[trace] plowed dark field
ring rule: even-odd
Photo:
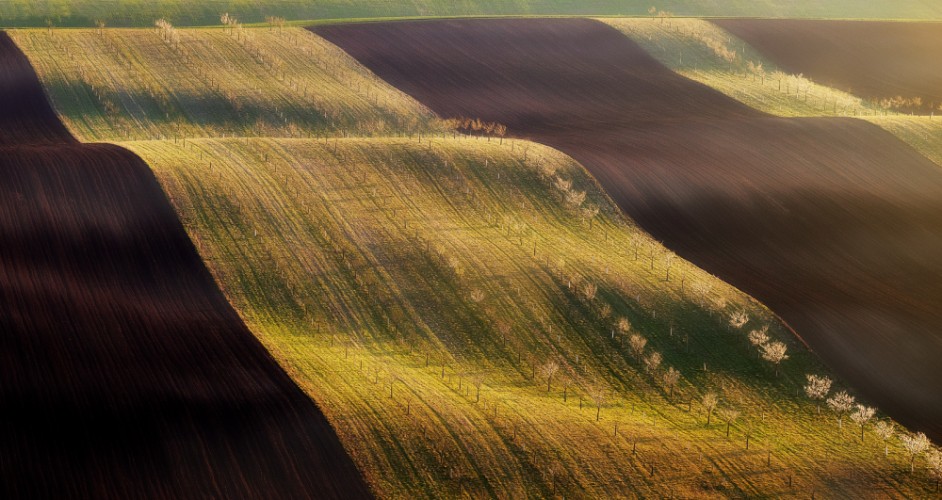
[[[942,104],[942,23],[884,22],[729,19],[712,21],[749,43],[789,73],[802,73],[816,81],[869,98],[920,97],[924,102],[924,109],[935,108]]]
[[[563,20],[470,20],[328,26],[314,30],[353,55],[377,74],[422,101],[442,116],[464,116],[505,123],[513,134],[557,147],[585,165],[632,218],[675,251],[764,301],[791,324],[832,367],[881,408],[907,424],[942,441],[942,258],[942,171],[884,130],[853,119],[785,119],[766,116],[662,67],[631,40],[594,20]]]
[[[279,367],[232,310],[208,273],[150,169],[135,155],[114,145],[80,144],[69,135],[47,103],[34,72],[10,39],[0,32],[0,479],[0,498],[231,498],[368,497],[364,483],[324,416]]]

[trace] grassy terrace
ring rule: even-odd
[[[220,286],[248,324],[303,389],[321,406],[375,490],[389,497],[476,495],[523,496],[810,496],[925,496],[932,490],[923,468],[910,475],[908,457],[894,438],[888,455],[869,425],[862,444],[852,423],[841,433],[834,418],[800,395],[805,374],[825,371],[763,306],[673,255],[623,218],[583,168],[558,152],[528,142],[447,135],[426,109],[379,81],[331,45],[303,30],[246,29],[245,42],[222,30],[181,30],[178,48],[152,30],[22,30],[13,35],[36,66],[54,104],[70,128],[85,140],[107,140],[129,147],[151,165]],[[746,339],[749,331],[764,327],[790,350],[778,376]],[[720,399],[709,426],[702,399],[710,392]],[[629,339],[634,333],[648,340],[641,356],[633,354]],[[727,434],[719,409],[740,411]],[[680,372],[673,391],[663,382],[668,366]],[[731,316],[744,312],[749,320],[739,328],[731,326]],[[662,359],[654,370],[644,361],[656,352]],[[323,110],[337,110],[333,118],[323,119]],[[117,89],[136,89],[133,98]]]
[[[852,427],[839,434],[834,421],[794,395],[807,371],[820,371],[813,358],[787,335],[765,309],[726,285],[675,258],[667,281],[668,253],[617,215],[613,206],[580,167],[552,150],[523,143],[435,138],[430,143],[397,139],[352,139],[332,141],[237,139],[125,143],[152,165],[218,281],[253,330],[326,412],[370,481],[381,492],[390,496],[470,494],[600,496],[631,492],[641,495],[807,495],[811,488],[836,495],[880,491],[890,495],[918,491],[923,484],[887,474],[906,465],[899,449],[887,460],[871,431],[862,445]],[[745,333],[770,324],[773,337],[787,341],[792,354],[779,378],[756,354]],[[708,392],[719,394],[722,407],[741,411],[728,439],[717,415],[708,427],[701,399]],[[556,179],[568,180],[601,210],[592,223],[566,201]],[[628,337],[635,332],[649,339],[644,355],[662,354],[662,367],[652,373],[631,352]],[[671,397],[661,379],[668,365],[683,374]],[[751,321],[739,329],[729,326],[729,315],[745,310]],[[550,361],[560,366],[548,385],[546,368]],[[631,326],[619,330],[621,317]]]
[[[869,121],[889,131],[938,164],[942,165],[942,117],[927,115],[907,115],[884,109],[853,95],[819,84],[801,75],[789,74],[778,69],[747,43],[708,21],[699,19],[599,19],[621,31],[638,43],[663,64],[682,75],[711,87],[756,109],[779,116],[853,116]]]
[[[20,48],[29,56],[62,119],[74,134],[86,141],[114,141],[202,136],[253,136],[308,137],[318,135],[387,135],[405,131],[420,132],[435,127],[433,115],[419,104],[381,81],[338,48],[303,29],[177,30],[179,42],[156,29],[101,30],[15,30],[10,32]]]

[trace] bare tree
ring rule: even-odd
[[[106,25],[106,21],[102,19],[99,19],[95,21],[95,22],[97,30],[97,34],[100,36],[103,35],[103,31]]]
[[[739,411],[731,408],[721,408],[716,411],[718,415],[726,424],[726,437],[729,438],[730,427],[733,422],[739,417],[740,413]]]
[[[900,441],[910,456],[911,473],[915,471],[914,466],[916,457],[926,451],[929,447],[930,443],[927,437],[924,433],[920,432],[915,434],[902,434],[900,437]]]
[[[665,256],[666,280],[666,281],[670,282],[670,276],[673,263],[676,255],[672,253],[667,253]]]
[[[475,374],[472,378],[472,383],[476,389],[476,396],[475,403],[480,401],[481,388],[484,382],[485,378],[483,374]]]
[[[827,399],[827,404],[838,416],[839,428],[842,432],[842,422],[844,415],[852,409],[855,403],[855,398],[847,393],[846,391],[842,391]]]
[[[545,363],[540,369],[542,375],[546,378],[547,382],[547,387],[546,391],[550,393],[551,387],[551,383],[553,378],[555,374],[559,371],[560,367],[559,363],[554,360],[550,360]]]
[[[746,420],[742,426],[742,430],[743,434],[746,439],[746,450],[748,450],[750,446],[750,441],[752,437],[756,431],[756,425],[754,420]]]
[[[857,404],[854,412],[850,416],[851,420],[858,424],[860,426],[861,434],[861,442],[864,442],[864,434],[865,426],[873,417],[876,411],[875,408],[865,406],[861,404]]]
[[[818,401],[824,400],[827,396],[830,390],[832,383],[831,379],[825,376],[820,376],[812,374],[806,374],[806,378],[808,383],[803,387],[806,394],[810,399]],[[817,405],[817,413],[820,414],[820,402]]]
[[[597,408],[596,422],[600,420],[600,412],[602,405],[606,402],[607,398],[607,391],[604,387],[600,386],[594,386],[589,389],[588,393],[590,397],[594,402]]]
[[[875,433],[881,438],[884,444],[884,449],[885,457],[888,457],[888,441],[890,437],[892,437],[895,431],[895,427],[892,422],[881,420],[876,423],[874,429]]]
[[[701,403],[708,414],[707,425],[710,425],[713,411],[715,410],[719,401],[718,394],[711,392],[704,394]]]
[[[593,300],[596,296],[598,289],[597,285],[591,282],[587,282],[583,287],[582,290],[584,297],[588,300]]]
[[[660,366],[663,358],[661,354],[657,352],[654,352],[647,356],[644,361],[646,370],[649,374],[654,375]]]
[[[775,372],[775,376],[777,377],[779,373],[779,366],[781,362],[789,357],[786,353],[787,347],[784,343],[775,341],[762,346],[762,358],[767,361],[773,364]]]
[[[632,334],[629,339],[629,345],[632,353],[635,358],[639,360],[642,358],[647,342],[646,338],[638,334]]]
[[[669,398],[672,398],[673,392],[675,387],[679,381],[680,377],[680,372],[672,367],[668,367],[666,371],[662,375],[662,379],[664,384],[667,388],[669,392]]]

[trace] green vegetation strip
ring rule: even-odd
[[[805,373],[826,373],[765,308],[670,253],[623,218],[582,167],[553,150],[524,142],[449,135],[427,109],[376,78],[337,48],[303,29],[277,27],[182,30],[167,26],[152,29],[17,30],[11,34],[33,62],[60,116],[82,140],[116,141],[138,153],[152,166],[216,279],[249,326],[324,411],[374,488],[387,497],[478,495],[657,496],[855,496],[919,496],[929,492],[921,457],[916,474],[908,474],[909,458],[899,439],[888,440],[888,458],[872,424],[864,425],[865,443],[845,417],[842,433],[835,418],[804,397]],[[747,336],[768,326],[771,343],[782,342],[788,351],[778,376]],[[708,394],[717,394],[717,406],[707,421]]]
[[[668,252],[625,220],[580,166],[551,149],[523,142],[435,136],[421,139],[235,139],[131,142],[126,144],[152,165],[217,280],[253,330],[326,413],[374,487],[384,496],[522,495],[655,496],[769,496],[810,494],[860,495],[878,492],[891,496],[925,491],[922,476],[887,474],[909,466],[898,442],[891,441],[889,459],[869,422],[860,443],[860,428],[821,413],[801,394],[805,372],[821,373],[821,367],[760,305]],[[770,342],[782,342],[789,353],[778,374],[749,341],[749,333],[769,327]]]
[[[599,21],[606,23],[626,34],[667,67],[686,77],[709,86],[753,108],[775,115],[792,117],[809,116],[832,116],[855,117],[869,121],[892,133],[937,164],[942,165],[942,118],[933,113],[913,114],[893,109],[880,103],[870,102],[853,95],[817,83],[802,75],[791,74],[777,68],[750,45],[707,20],[662,18],[656,19],[618,19],[600,18]]]

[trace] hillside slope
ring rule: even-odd
[[[327,143],[298,139],[198,139],[181,143],[146,141],[126,144],[153,167],[217,280],[255,333],[324,410],[368,480],[382,497],[449,498],[461,495],[523,497],[693,497],[834,495],[859,497],[920,495],[928,489],[923,475],[895,474],[908,464],[898,444],[891,442],[887,459],[868,425],[863,444],[856,429],[839,433],[836,420],[817,414],[813,403],[795,395],[807,373],[825,373],[817,361],[764,307],[667,251],[626,220],[581,166],[554,150],[526,142],[460,137],[456,139],[341,139]],[[764,327],[790,350],[778,376],[746,340],[747,332]],[[721,408],[709,424],[701,400],[708,392],[719,395]],[[728,434],[718,415],[727,409],[739,412]],[[742,327],[729,327],[730,317],[742,310],[749,320]],[[640,355],[631,350],[631,335],[648,339]],[[663,381],[669,367],[680,373],[673,390]]]
[[[793,73],[780,69],[775,62],[740,38],[708,21],[696,19],[676,19],[668,20],[609,18],[600,20],[630,37],[661,63],[683,76],[711,87],[755,109],[778,116],[795,117],[841,116],[859,118],[873,123],[890,132],[942,167],[942,121],[926,109],[911,111],[887,108],[869,98],[857,96],[822,84],[801,73]],[[912,23],[917,33],[933,28]],[[809,58],[817,58],[816,51],[809,51]]]
[[[938,111],[942,101],[942,24],[932,23],[855,22],[829,21],[717,19],[713,22],[757,49],[767,58],[786,71],[793,74],[801,73],[821,83],[876,101],[900,96],[907,99],[918,97],[922,103],[912,107],[918,112]]]
[[[41,87],[27,60],[6,35],[0,32],[0,236],[0,348],[0,400],[4,401],[0,418],[0,494],[7,498],[77,498],[334,497],[369,497],[368,490],[327,421],[244,326],[215,285],[149,168],[135,155],[114,145],[76,143],[46,104]]]
[[[848,119],[781,119],[759,113],[708,88],[676,76],[615,30],[589,20],[492,20],[326,26],[315,30],[442,116],[474,116],[506,124],[513,134],[534,138],[570,154],[588,168],[634,220],[679,253],[756,296],[785,318],[823,358],[865,395],[908,425],[942,437],[942,405],[935,383],[942,375],[936,360],[942,351],[938,306],[942,294],[937,281],[942,229],[934,215],[942,198],[942,176],[936,166],[891,135],[870,124]]]
[[[280,30],[256,29],[235,31],[211,29],[173,31],[175,38],[155,30],[67,30],[50,33],[43,30],[17,30],[10,34],[33,64],[54,106],[73,134],[85,141],[110,141],[217,136],[307,137],[329,135],[383,135],[437,130],[433,115],[419,104],[384,83],[336,47],[305,30],[288,28]]]

